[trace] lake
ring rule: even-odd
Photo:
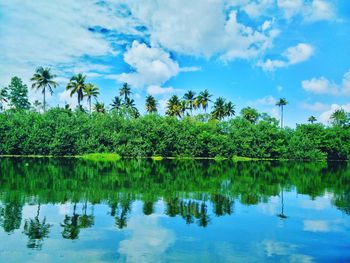
[[[96,163],[75,159],[0,158],[0,262],[277,262],[350,262],[350,166],[345,162],[318,163],[296,162],[251,162],[172,160],[155,161],[147,160],[123,160],[113,163]]]

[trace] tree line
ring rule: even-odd
[[[230,157],[234,155],[261,158],[316,159],[348,159],[350,151],[349,114],[342,109],[335,111],[331,117],[331,126],[325,126],[319,123],[313,115],[308,118],[309,124],[299,124],[295,129],[283,128],[283,109],[289,102],[283,97],[275,104],[281,108],[281,120],[276,119],[251,107],[244,108],[237,114],[233,103],[220,97],[212,101],[212,94],[205,90],[196,95],[194,91],[187,91],[182,98],[174,94],[167,102],[166,113],[163,117],[158,114],[158,103],[152,95],[146,97],[145,108],[147,113],[142,116],[135,105],[130,85],[124,83],[110,105],[109,111],[103,103],[97,101],[99,90],[96,85],[86,82],[86,75],[78,74],[72,77],[66,87],[71,96],[77,96],[78,107],[74,110],[68,105],[46,109],[46,92],[52,93],[58,85],[50,69],[40,67],[36,71],[31,79],[33,89],[39,89],[43,95],[43,103],[37,101],[30,105],[28,98],[28,88],[19,77],[12,77],[10,85],[0,90],[0,103],[6,102],[10,107],[0,113],[0,154],[32,154],[73,155],[94,152],[115,152],[123,156],[153,156]],[[88,111],[85,110],[81,103],[85,98],[88,104]],[[210,102],[214,103],[207,114]]]

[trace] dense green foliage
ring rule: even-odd
[[[32,111],[6,111],[0,114],[0,154],[27,155],[35,154],[44,155],[77,155],[96,152],[106,152],[117,153],[123,156],[134,156],[213,157],[220,156],[224,157],[241,156],[261,158],[319,159],[326,157],[330,159],[347,159],[350,153],[350,128],[341,126],[327,127],[320,124],[308,124],[298,125],[296,129],[279,129],[277,120],[266,115],[262,116],[254,123],[242,117],[238,117],[225,121],[210,120],[205,122],[201,116],[179,118],[149,114],[135,118],[121,112],[102,113],[96,112],[91,115],[78,110],[74,112],[59,108],[53,108],[42,114]]]
[[[28,100],[28,87],[24,84],[23,83],[21,79],[17,77],[13,77],[10,84],[7,88],[9,92],[8,95],[9,105],[13,107],[14,109],[19,110],[27,110],[30,108],[30,104]]]
[[[29,112],[28,89],[18,77],[13,77],[9,86],[0,90],[0,104],[8,103],[9,108],[0,114],[0,155],[51,155],[60,156],[93,153],[116,153],[122,156],[137,157],[163,156],[168,157],[210,157],[218,160],[235,156],[257,158],[312,159],[348,159],[350,152],[350,114],[341,109],[335,111],[331,117],[332,128],[315,123],[316,119],[313,115],[307,120],[311,123],[299,125],[295,129],[283,128],[283,109],[288,103],[284,97],[275,104],[281,108],[280,128],[277,120],[250,107],[243,108],[240,113],[241,116],[233,118],[236,113],[234,104],[219,96],[214,102],[206,89],[197,95],[194,91],[187,91],[182,98],[174,95],[167,101],[165,117],[158,115],[157,102],[153,96],[147,96],[145,103],[146,114],[142,117],[135,105],[130,85],[125,82],[119,90],[119,96],[113,98],[110,111],[103,103],[96,101],[100,91],[94,84],[85,82],[86,76],[80,73],[72,77],[66,87],[71,96],[77,96],[78,108],[73,112],[67,104],[64,108],[52,108],[45,112],[45,94],[47,90],[52,93],[57,84],[54,80],[56,76],[50,73],[50,69],[40,67],[32,77],[32,88],[40,89],[44,96],[43,103],[44,113],[40,114],[40,104],[37,100]],[[89,107],[89,115],[81,104],[85,97]],[[210,113],[206,113],[209,102],[213,102]],[[96,99],[92,112],[91,99]]]

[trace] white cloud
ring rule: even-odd
[[[282,9],[286,18],[288,19],[297,14],[300,13],[304,5],[303,0],[277,0],[277,3],[278,7]]]
[[[278,100],[271,95],[269,95],[258,99],[254,101],[249,101],[247,104],[247,105],[255,107],[260,111],[258,112],[265,112],[275,118],[279,118],[279,111],[277,107],[275,106],[277,101]]]
[[[295,46],[287,48],[282,54],[283,60],[278,59],[276,60],[267,59],[265,62],[261,61],[259,61],[257,65],[266,71],[273,71],[278,68],[288,67],[288,66],[296,64],[303,62],[307,60],[312,56],[314,52],[314,48],[310,45],[305,43],[300,43]]]
[[[147,93],[151,95],[161,95],[174,93],[180,91],[171,87],[161,87],[156,85],[152,85],[147,87]]]
[[[66,90],[62,91],[63,92],[58,93],[58,98],[61,105],[69,104],[72,109],[73,107],[73,109],[78,105],[77,102],[77,97],[75,96],[70,97],[70,91]]]
[[[267,95],[269,96],[266,96],[262,98],[256,100],[254,104],[261,105],[275,105],[277,101],[272,95]]]
[[[304,90],[305,90],[312,93],[319,94],[338,95],[336,96],[349,95],[350,93],[350,70],[349,70],[344,74],[341,85],[337,84],[336,84],[330,81],[324,77],[317,78],[313,78],[310,80],[305,80],[301,83]]]
[[[305,22],[312,22],[326,20],[331,20],[335,19],[335,9],[332,3],[328,1],[324,0],[315,0],[311,1],[295,0],[278,0],[277,5],[282,11],[287,19],[289,19],[295,16],[301,16]]]
[[[200,71],[203,69],[200,67],[196,66],[192,66],[190,67],[181,67],[180,70],[182,72],[193,72]]]
[[[333,5],[329,2],[322,0],[314,0],[306,9],[304,13],[304,18],[305,20],[310,22],[324,20],[331,20],[335,18],[335,13]]]
[[[145,44],[134,41],[131,46],[124,54],[124,61],[131,66],[133,72],[129,73],[123,73],[116,76],[119,82],[127,82],[136,87],[142,87],[150,85],[160,85],[164,83],[172,77],[177,75],[180,70],[179,66],[177,62],[171,59],[169,54],[160,48],[149,47]]]
[[[277,87],[278,92],[281,92],[283,90],[283,86],[279,85]]]
[[[237,20],[237,6],[235,10],[227,8],[231,6],[227,1],[202,1],[198,0],[188,1],[183,0],[181,1],[176,0],[162,1],[149,0],[140,5],[136,2],[130,3],[131,12],[136,19],[147,28],[150,34],[151,46],[155,47],[159,46],[168,50],[188,55],[210,57],[216,54],[221,54],[222,60],[231,60],[239,58],[248,59],[255,57],[265,50],[270,47],[273,40],[277,35],[277,31],[271,28],[265,32],[259,31],[245,25]],[[226,12],[230,11],[228,18]],[[192,21],[200,21],[198,24]]]
[[[303,110],[304,109],[312,111],[324,111],[329,109],[329,105],[322,103],[318,102],[312,103],[304,103],[306,102],[302,103],[301,102],[300,106]]]
[[[299,63],[307,60],[310,58],[314,51],[314,49],[311,45],[303,43],[299,43],[299,44],[293,47],[288,48],[282,55],[287,58],[289,66],[290,65],[291,65]]]
[[[254,2],[249,2],[241,8],[241,9],[247,13],[250,17],[255,18],[259,17],[264,14],[267,10],[273,6],[274,2],[274,0],[260,0],[262,1]]]
[[[20,75],[24,80],[28,80],[36,67],[41,66],[59,66],[74,69],[76,63],[82,60],[84,56],[96,56],[113,55],[115,53],[108,41],[99,35],[88,30],[89,26],[93,25],[108,26],[112,25],[122,32],[129,32],[130,26],[126,26],[126,21],[115,15],[113,11],[90,2],[83,3],[75,1],[63,0],[58,2],[52,1],[26,1],[26,2],[15,0],[11,1],[1,1],[0,8],[7,11],[2,14],[2,22],[0,25],[0,36],[1,40],[0,45],[0,66],[2,69],[0,73],[0,83],[7,82],[12,75]]]

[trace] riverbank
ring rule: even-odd
[[[121,156],[115,153],[88,153],[90,154],[78,155],[66,155],[62,156],[46,155],[0,155],[0,158],[4,157],[19,158],[74,158],[86,160],[90,161],[103,162],[111,162],[118,161],[122,159],[152,159],[153,161],[172,160],[212,160],[218,162],[223,161],[230,160],[234,162],[259,161],[315,161],[319,162],[328,161],[325,159],[297,159],[275,158],[255,158],[240,156],[234,156],[230,158],[220,157],[221,156],[213,157],[197,157],[179,156],[175,157],[153,156],[141,156],[137,157],[129,156]],[[346,160],[327,160],[330,161],[348,161]]]

